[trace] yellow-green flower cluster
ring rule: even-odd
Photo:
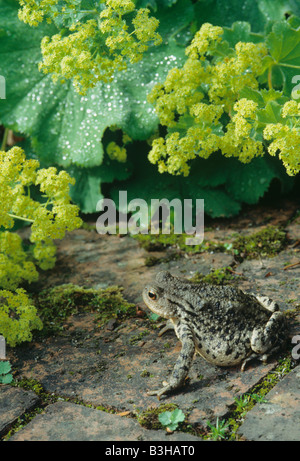
[[[56,168],[40,169],[38,160],[26,159],[23,149],[15,146],[7,152],[0,152],[0,290],[0,334],[4,336],[9,344],[13,345],[17,343],[31,338],[31,330],[40,327],[41,323],[36,314],[36,310],[29,301],[24,291],[17,289],[23,281],[32,282],[38,279],[36,264],[42,269],[52,268],[55,263],[55,254],[56,248],[53,242],[54,238],[63,238],[67,231],[80,227],[82,222],[78,216],[79,208],[70,203],[69,190],[70,184],[74,184],[74,180],[64,171],[57,172]],[[31,224],[30,240],[33,244],[32,255],[24,250],[21,237],[16,233],[5,230],[13,227],[16,220],[22,220]],[[44,199],[43,203],[37,202],[30,197],[30,186],[39,187]],[[16,295],[7,290],[16,290]]]
[[[32,261],[28,260],[28,256],[23,249],[21,237],[17,234],[7,231],[0,232],[0,287],[6,289],[15,290],[23,281],[32,282],[37,281],[38,277],[38,273],[34,264]]]
[[[41,192],[43,192],[47,200],[46,203],[41,205],[35,212],[33,216],[34,221],[31,227],[31,234],[30,238],[32,242],[46,241],[49,239],[62,239],[67,231],[80,227],[82,221],[78,216],[79,210],[77,206],[70,203],[69,190],[69,185],[75,184],[75,180],[69,176],[69,174],[63,170],[58,173],[55,167],[48,167],[50,168],[38,170],[35,185],[39,186]]]
[[[270,155],[274,156],[278,154],[279,157],[282,161],[289,175],[296,175],[300,170],[300,104],[293,100],[290,100],[284,104],[281,113],[283,119],[285,119],[285,123],[268,124],[265,128],[263,133],[266,140],[271,141],[268,147],[268,151]]]
[[[225,134],[219,140],[218,146],[224,155],[228,157],[234,156],[239,158],[240,161],[246,163],[255,157],[263,155],[263,147],[262,143],[251,138],[250,134],[253,126],[253,123],[256,117],[257,104],[251,100],[243,98],[236,103],[233,108],[235,114],[227,125]]]
[[[72,79],[76,90],[83,95],[88,89],[94,87],[98,81],[109,81],[116,70],[120,71],[126,69],[127,61],[136,62],[140,60],[150,44],[159,45],[162,41],[161,36],[156,32],[159,22],[155,17],[149,17],[150,10],[146,8],[136,10],[134,1],[129,0],[99,0],[98,9],[85,10],[85,15],[95,17],[86,21],[75,19],[71,26],[65,26],[61,32],[51,37],[45,36],[41,43],[43,59],[39,67],[43,72],[52,74],[54,81]],[[35,26],[46,18],[48,22],[60,15],[64,16],[70,11],[80,15],[81,12],[74,0],[66,0],[62,2],[55,0],[20,0],[21,8],[19,12],[19,18],[25,22]],[[132,15],[136,12],[135,16],[129,22],[128,13]]]
[[[37,26],[44,20],[45,16],[51,11],[51,7],[57,4],[59,0],[40,0],[38,3],[34,0],[19,0],[21,8],[18,13],[19,19],[31,26]],[[49,17],[48,20],[49,23]]]
[[[198,103],[203,99],[204,94],[199,88],[201,84],[206,82],[207,76],[204,69],[199,61],[189,58],[181,69],[175,68],[169,71],[164,84],[159,83],[154,86],[148,97],[149,102],[156,105],[156,111],[162,125],[170,127],[176,126],[176,121],[177,115],[185,115],[193,105]]]
[[[235,47],[235,56],[223,60],[209,67],[210,74],[208,96],[211,102],[224,105],[224,110],[229,113],[237,99],[240,91],[245,87],[257,89],[258,85],[257,77],[264,71],[263,62],[263,57],[267,54],[267,50],[265,44],[261,43],[256,44],[252,43],[246,43],[238,42]]]
[[[43,241],[37,241],[34,246],[33,251],[33,255],[34,257],[38,262],[39,267],[43,270],[47,270],[53,268],[55,264],[56,260],[56,247],[52,240],[50,239],[46,239]]]
[[[205,53],[211,53],[215,49],[215,45],[222,40],[223,31],[222,27],[217,26],[213,26],[209,23],[204,23],[199,30],[195,35],[190,45],[186,49],[186,54],[190,57],[194,59],[205,59]]]
[[[294,100],[289,100],[291,101],[288,101],[284,104],[282,109],[281,114],[283,118],[292,117],[299,117],[300,115],[300,103],[298,103]],[[299,122],[299,119],[294,119],[294,122]]]
[[[148,49],[148,45],[151,41],[155,45],[159,45],[162,41],[160,35],[156,32],[159,22],[155,17],[149,17],[150,10],[146,8],[142,8],[138,10],[136,15],[131,22],[134,27],[133,32],[129,32],[129,27],[123,15],[134,12],[135,8],[134,2],[127,0],[121,2],[118,0],[106,0],[107,8],[101,12],[100,17],[101,18],[100,29],[103,34],[108,34],[105,43],[112,55],[119,59],[125,57],[129,58],[130,62],[136,62],[141,59],[143,54]]]
[[[51,37],[45,36],[42,40],[41,45],[41,49],[43,57],[43,61],[39,63],[39,69],[46,73],[51,73],[54,82],[60,79],[62,82],[68,79],[73,79],[74,86],[79,93],[83,87],[85,92],[86,90],[93,87],[97,81],[103,78],[101,71],[98,65],[98,59],[93,59],[90,47],[89,40],[96,40],[99,31],[96,20],[90,20],[83,24],[79,23],[70,28],[71,34],[63,37],[59,33]],[[101,63],[104,65],[105,61]]]
[[[32,338],[32,330],[42,328],[42,323],[37,314],[37,310],[28,297],[24,289],[18,288],[14,294],[8,290],[0,290],[0,332],[4,337],[9,345],[13,346],[24,341],[30,341]]]
[[[182,174],[186,177],[189,173],[190,169],[188,162],[196,157],[200,151],[203,158],[208,158],[211,153],[215,151],[219,141],[219,137],[214,133],[212,129],[208,124],[202,123],[202,125],[196,125],[187,129],[186,136],[180,138],[179,132],[174,132],[167,136],[165,140],[161,137],[154,139],[151,150],[148,157],[150,162],[158,164],[158,168],[160,173],[167,172],[173,174]],[[214,114],[210,113],[210,117],[213,118]]]
[[[265,43],[248,43],[238,42],[225,57],[223,51],[228,45],[222,43],[223,28],[204,23],[186,50],[187,59],[183,67],[170,70],[164,82],[155,85],[148,97],[149,102],[155,105],[161,124],[169,128],[166,138],[156,137],[153,141],[149,157],[150,162],[157,164],[160,172],[189,175],[189,161],[198,156],[205,158],[219,150],[227,157],[236,157],[244,163],[264,154],[264,146],[261,134],[262,128],[258,135],[256,131],[259,126],[258,113],[261,109],[256,102],[239,96],[245,87],[253,91],[259,90],[258,77],[265,72],[265,57],[269,53]],[[271,141],[268,150],[271,155],[278,153],[289,174],[294,174],[299,171],[300,129],[299,123],[300,105],[293,101],[289,101],[283,106],[281,115],[286,123],[266,124],[263,133],[264,141]]]
[[[17,215],[29,221],[33,219],[33,214],[39,205],[26,194],[26,188],[35,183],[36,177],[36,170],[39,165],[38,161],[30,159],[26,161],[25,155],[22,149],[15,147],[8,152],[0,152],[0,201],[1,205],[0,210],[0,225],[7,229],[13,227],[14,223],[13,215]]]
[[[27,160],[23,150],[18,147],[14,147],[7,152],[0,152],[0,198],[1,202],[0,219],[0,226],[7,228],[13,227],[15,218],[27,221],[31,223],[31,232],[30,241],[35,242],[44,241],[48,239],[62,238],[67,231],[81,226],[81,220],[78,216],[79,211],[77,206],[70,203],[69,190],[70,185],[75,183],[74,179],[70,177],[68,173],[64,171],[57,173],[57,169],[53,167],[38,170],[39,162],[31,159]],[[38,186],[40,190],[45,198],[45,202],[42,204],[33,200],[28,193],[28,189],[30,185]]]
[[[121,147],[113,141],[109,143],[106,148],[106,151],[110,159],[115,160],[116,160],[123,163],[126,162],[127,158],[127,152],[125,147]]]

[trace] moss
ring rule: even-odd
[[[150,267],[155,265],[161,262],[161,258],[158,258],[153,256],[149,256],[145,258],[145,266],[146,266]]]
[[[44,290],[35,297],[35,304],[38,310],[39,315],[43,323],[43,334],[51,334],[63,330],[63,323],[70,315],[82,312],[95,312],[95,319],[102,325],[112,318],[122,318],[132,315],[136,313],[135,305],[127,302],[123,296],[121,287],[113,286],[103,289],[86,288],[71,284],[65,284]]]
[[[234,240],[233,244],[233,248],[237,251],[239,256],[243,258],[247,258],[251,259],[259,257],[274,256],[278,253],[284,249],[287,243],[286,235],[284,231],[280,230],[273,226],[269,226],[264,229],[258,232],[248,236],[239,236]]]
[[[93,231],[96,232],[96,225],[94,224],[92,224],[82,221],[82,224],[80,228],[85,230],[93,232]]]
[[[150,372],[146,370],[143,370],[140,374],[141,377],[150,377]]]
[[[68,402],[69,401],[74,403],[80,405],[98,410],[104,411],[111,414],[114,414],[118,412],[118,410],[112,407],[96,406],[84,402],[76,398],[72,398],[64,397],[48,392],[44,390],[42,384],[38,381],[32,378],[23,378],[15,381],[12,386],[21,388],[27,390],[33,391],[40,399],[37,404],[37,406],[30,411],[20,416],[13,424],[10,429],[3,437],[0,441],[7,440],[24,427],[39,414],[43,412],[47,406],[56,402],[60,400]]]
[[[32,378],[22,378],[14,383],[14,387],[19,387],[25,390],[30,390],[32,391],[39,396],[42,401],[47,402],[48,402],[50,398],[51,398],[51,403],[56,400],[52,395],[52,399],[47,392],[45,392],[40,382]]]
[[[274,256],[286,246],[287,241],[285,232],[273,226],[269,226],[249,236],[237,235],[232,243],[228,242],[222,242],[204,239],[202,243],[198,245],[186,245],[185,242],[190,236],[186,234],[175,234],[171,232],[170,234],[142,234],[132,235],[132,237],[139,241],[140,245],[147,251],[163,251],[170,247],[175,247],[182,252],[191,253],[200,253],[208,251],[213,252],[220,252],[233,254],[238,256],[243,259],[246,258],[256,258],[260,256]],[[154,257],[148,257],[146,260],[146,265],[154,265],[162,260]]]
[[[233,440],[237,438],[236,432],[242,423],[247,412],[253,408],[256,403],[267,402],[266,396],[271,389],[285,376],[292,370],[295,365],[290,356],[280,359],[278,366],[272,371],[258,384],[253,387],[250,392],[245,394],[240,397],[235,399],[235,404],[232,410],[225,420],[229,425],[229,431],[227,439]]]
[[[231,284],[238,280],[242,278],[239,274],[235,274],[231,267],[227,266],[219,269],[213,270],[208,274],[204,276],[204,275],[198,272],[189,280],[193,281],[195,283],[200,283],[202,282],[216,285],[220,285]]]
[[[289,319],[290,318],[295,318],[300,312],[300,305],[296,305],[295,308],[289,309],[284,311],[284,315]]]
[[[132,345],[136,345],[143,337],[148,335],[149,333],[148,329],[143,331],[135,335],[131,336],[130,340],[129,338],[129,343]]]
[[[163,404],[158,407],[153,408],[149,408],[145,410],[140,412],[138,410],[136,413],[137,420],[141,426],[142,426],[148,429],[162,429],[163,427],[161,423],[159,422],[158,415],[166,411],[172,411],[178,408],[179,407],[175,404],[170,403],[172,404]]]
[[[30,412],[28,412],[18,418],[7,433],[0,441],[4,441],[8,440],[15,434],[28,424],[36,415],[41,414],[44,410],[45,409],[40,407]]]
[[[207,251],[221,251],[226,252],[231,250],[231,246],[230,244],[204,240],[201,244],[197,245],[186,245],[185,242],[186,238],[190,238],[191,236],[184,233],[182,234],[173,234],[175,233],[165,234],[160,233],[158,234],[140,234],[132,235],[132,237],[139,241],[140,244],[145,250],[150,252],[155,251],[163,251],[168,248],[172,246],[177,248],[182,251],[189,253],[201,253]],[[177,256],[172,255],[172,259]]]

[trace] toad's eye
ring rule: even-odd
[[[153,300],[156,300],[157,298],[156,292],[155,294],[153,291],[149,291],[148,294],[149,298]]]

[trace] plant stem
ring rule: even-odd
[[[34,221],[34,220],[27,218],[22,217],[9,213],[8,214],[10,217],[24,221],[33,223]]]
[[[269,89],[270,89],[274,88],[272,86],[272,67],[270,67],[268,73],[268,85]]]
[[[98,14],[98,13],[97,9],[92,9],[94,10],[80,10],[80,13],[89,14]]]
[[[9,129],[6,127],[4,131],[3,138],[1,146],[1,151],[5,152],[6,148],[6,146],[8,135]]]

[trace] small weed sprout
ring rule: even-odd
[[[217,417],[215,426],[211,423],[208,420],[207,425],[211,431],[210,436],[209,438],[216,441],[219,440],[225,439],[225,435],[228,430],[229,423],[228,423],[224,420],[219,421],[219,418]]]
[[[166,411],[162,413],[159,414],[158,418],[161,424],[165,427],[171,431],[175,431],[177,428],[179,423],[184,421],[185,417],[185,415],[182,411],[182,410],[178,408],[174,410],[170,412],[171,411]]]

